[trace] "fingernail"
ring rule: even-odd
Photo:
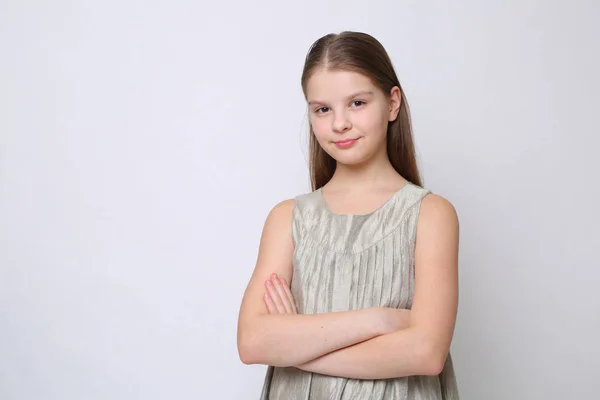
[[[272,284],[270,280],[268,280],[264,283],[268,286],[270,286]]]

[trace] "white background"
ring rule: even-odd
[[[306,113],[299,82],[304,57],[311,43],[324,34],[348,29],[368,32],[380,40],[389,52],[409,99],[425,186],[453,202],[461,219],[460,310],[452,350],[463,400],[596,398],[600,363],[599,181],[600,4],[593,1],[331,1],[327,2],[69,1],[3,0],[0,7],[0,399],[257,399],[266,368],[241,364],[236,352],[236,323],[240,300],[254,265],[261,226],[272,205],[308,190]]]

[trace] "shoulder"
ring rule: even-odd
[[[291,221],[295,212],[302,214],[305,212],[313,210],[319,206],[319,190],[307,192],[299,194],[292,198],[281,201],[278,203],[271,209],[267,218],[267,222],[271,222],[276,223],[283,220],[289,222]]]
[[[288,244],[292,242],[289,234],[292,230],[292,217],[294,206],[294,199],[289,199],[280,202],[273,206],[267,216],[263,226],[261,237],[261,248],[266,247],[270,248],[274,246],[281,249],[285,249],[289,247]]]
[[[441,218],[458,219],[457,211],[452,203],[447,199],[439,195],[433,193],[429,193],[424,196],[422,200],[421,207],[421,213],[424,218]]]
[[[280,202],[273,206],[268,215],[266,220],[266,224],[271,225],[279,225],[287,223],[291,221],[292,216],[296,201],[293,199],[287,199]]]
[[[267,228],[272,227],[280,233],[287,233],[291,232],[294,237],[299,233],[301,226],[308,229],[314,224],[315,216],[319,214],[320,203],[317,190],[307,193],[303,193],[289,199],[284,200],[276,204],[270,211],[265,224]]]
[[[293,197],[292,199],[287,199],[282,201],[278,203],[272,208],[271,212],[280,213],[284,213],[291,212],[293,209],[296,201]]]
[[[422,198],[417,226],[417,236],[428,237],[440,234],[444,234],[454,236],[458,236],[459,221],[457,212],[453,204],[447,199],[437,194],[429,193]]]

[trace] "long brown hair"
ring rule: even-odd
[[[388,123],[387,134],[387,151],[389,160],[396,171],[403,177],[415,185],[422,185],[415,154],[410,117],[407,99],[398,79],[390,59],[383,45],[373,37],[365,33],[348,31],[337,34],[328,34],[315,41],[311,46],[306,57],[301,82],[305,98],[308,80],[317,69],[322,68],[329,70],[343,70],[361,73],[367,77],[388,96],[393,86],[399,86],[401,94],[401,104],[398,116],[394,121]],[[310,137],[309,148],[310,155],[309,166],[312,189],[316,190],[325,185],[332,177],[336,168],[336,161],[322,149],[315,136],[309,120]]]

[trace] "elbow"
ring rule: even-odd
[[[278,367],[289,367],[293,365],[285,361],[275,353],[259,343],[255,341],[238,341],[238,353],[240,361],[244,364],[249,365],[270,365]]]
[[[261,353],[260,348],[261,341],[259,332],[256,329],[257,324],[250,320],[240,320],[238,324],[237,337],[237,345],[238,355],[241,362],[246,365],[261,364],[259,357]]]
[[[249,353],[240,351],[239,353],[239,357],[241,362],[246,365],[250,365],[259,364],[254,357],[250,354]]]
[[[255,347],[253,343],[252,336],[249,331],[247,324],[242,324],[241,321],[238,325],[237,336],[237,346],[238,354],[239,358],[242,363],[247,365],[256,364],[255,356],[253,351]]]
[[[282,350],[272,345],[274,340],[269,340],[263,328],[260,328],[260,320],[259,323],[246,324],[238,328],[237,343],[238,355],[240,360],[243,364],[250,365],[258,364],[265,365],[269,365],[283,367],[291,366],[282,359]]]
[[[447,350],[440,349],[440,346],[436,346],[435,344],[428,344],[424,346],[421,358],[421,371],[420,375],[432,376],[436,376],[440,374],[443,370],[445,365],[448,354]]]
[[[414,375],[434,376],[438,375],[442,372],[445,365],[448,354],[448,350],[447,346],[443,346],[439,341],[420,333],[414,347],[415,351],[414,355],[416,360]]]
[[[257,356],[257,352],[256,350],[257,346],[250,340],[246,337],[240,336],[238,339],[238,354],[241,362],[246,365],[261,364]]]
[[[246,365],[270,365],[280,367],[289,367],[293,365],[285,362],[275,354],[266,350],[255,344],[244,344],[238,346],[238,352],[240,361]]]
[[[436,376],[440,374],[443,370],[445,362],[441,362],[437,359],[433,359],[433,358],[429,360],[428,360],[425,364],[423,375],[432,376]]]
[[[264,341],[253,335],[243,335],[238,338],[238,353],[240,361],[244,364],[249,365],[261,364],[262,365],[271,365],[280,366],[277,359],[274,356],[264,344]]]
[[[240,361],[244,364],[249,365],[255,364],[254,360],[251,353],[250,353],[248,348],[239,344],[238,345],[238,353]]]
[[[277,352],[273,347],[269,345],[269,340],[265,337],[265,333],[264,329],[260,328],[260,321],[256,322],[252,321],[251,323],[240,324],[237,337],[237,347],[239,359],[243,364],[250,365],[258,364],[265,365],[272,365],[279,366],[279,360],[277,356]]]

